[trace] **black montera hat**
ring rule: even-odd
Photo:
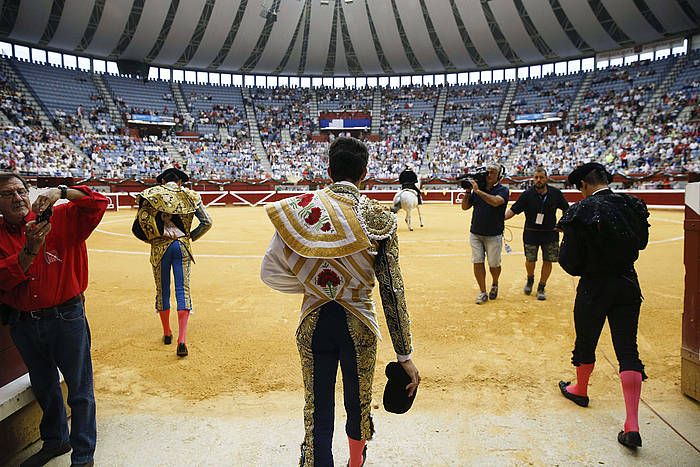
[[[417,394],[417,387],[415,390],[413,396],[409,397],[406,387],[411,381],[410,377],[398,362],[389,362],[386,367],[385,373],[388,379],[384,390],[383,399],[383,404],[386,411],[391,413],[402,414],[406,412],[410,409]]]
[[[156,177],[156,182],[161,184],[164,177],[171,174],[176,176],[179,181],[184,182],[189,181],[189,176],[184,172],[174,167],[171,167],[162,172],[161,174]]]
[[[613,177],[602,164],[595,162],[589,162],[575,169],[569,174],[568,179],[568,183],[577,187],[579,187],[582,180],[591,172],[595,170],[601,172],[605,174],[607,178],[607,182],[611,184]]]

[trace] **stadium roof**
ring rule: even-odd
[[[239,73],[317,76],[356,76],[448,73],[517,66],[588,56],[605,51],[629,48],[698,31],[700,24],[700,0],[30,0],[0,0],[0,38],[18,43],[110,60],[125,59],[143,62],[156,66]]]

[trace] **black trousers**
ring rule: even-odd
[[[637,331],[642,297],[636,274],[632,271],[622,275],[599,278],[580,278],[574,308],[574,317],[576,337],[572,360],[573,365],[595,363],[595,352],[606,318],[609,324],[612,340],[620,371],[638,371],[644,375],[644,366],[640,360],[637,345]]]
[[[334,427],[335,385],[339,363],[342,371],[344,402],[347,417],[345,429],[347,435],[355,440],[370,439],[372,434],[371,410],[371,391],[376,355],[376,335],[355,316],[333,301],[325,304],[307,316],[300,325],[297,335],[297,342],[301,358],[305,389],[305,406],[304,411],[305,435],[300,464],[304,466],[333,466],[332,442]]]

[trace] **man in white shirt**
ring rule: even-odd
[[[267,205],[267,213],[276,230],[262,263],[261,278],[269,286],[281,292],[304,294],[297,337],[305,389],[305,438],[301,448],[301,466],[333,465],[332,446],[335,382],[339,362],[342,370],[345,407],[347,415],[346,429],[350,450],[350,467],[358,467],[364,463],[367,442],[372,436],[371,401],[377,342],[380,335],[372,292],[376,275],[389,331],[397,359],[412,381],[405,387],[409,397],[413,395],[420,382],[419,372],[411,360],[413,350],[409,318],[405,303],[403,282],[399,266],[395,216],[379,204],[360,194],[357,185],[366,175],[368,154],[366,146],[356,139],[340,137],[329,148],[329,174],[334,183],[325,189]]]

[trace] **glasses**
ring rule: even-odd
[[[27,189],[22,188],[22,189],[7,191],[0,191],[0,198],[5,199],[11,198],[17,195],[21,197],[25,196],[29,193]]]

